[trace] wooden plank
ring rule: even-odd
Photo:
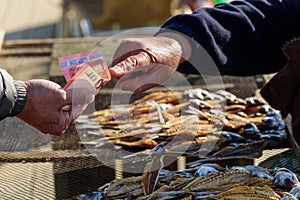
[[[38,45],[51,45],[55,43],[68,43],[87,42],[99,42],[107,39],[109,37],[94,37],[92,38],[58,38],[40,39],[28,39],[12,40],[8,40],[4,42],[4,47],[7,48],[14,46],[19,46]]]
[[[48,47],[43,47],[45,48],[20,48],[6,49],[2,49],[0,55],[3,56],[50,56],[52,52],[52,48]]]
[[[49,67],[51,63],[51,59],[50,56],[32,56],[28,57],[24,56],[19,56],[15,57],[1,57],[0,60],[0,66],[8,71],[15,79],[20,80],[41,79],[49,79]]]

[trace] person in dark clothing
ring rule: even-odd
[[[283,45],[288,41],[300,35],[300,1],[296,0],[237,0],[230,3],[221,3],[212,8],[200,8],[196,10],[191,14],[184,14],[173,16],[164,23],[154,37],[142,39],[138,38],[133,38],[125,39],[117,49],[114,58],[113,66],[110,71],[112,75],[119,78],[136,66],[140,66],[138,62],[127,62],[140,56],[137,49],[140,49],[142,55],[146,53],[155,57],[155,62],[159,63],[164,56],[162,64],[168,64],[169,60],[174,60],[173,56],[176,53],[188,60],[193,59],[200,56],[192,52],[201,52],[204,48],[211,57],[222,74],[246,76],[260,74],[273,73],[278,71],[283,68],[287,61],[287,59],[282,50]],[[180,59],[174,67],[177,71],[188,74],[198,74],[202,66],[200,58],[197,66],[192,66]],[[164,50],[169,53],[156,55],[157,49]],[[129,48],[135,54],[130,57],[128,53]],[[140,57],[138,61],[144,60]],[[141,63],[145,64],[145,60]]]
[[[273,106],[282,111],[285,117],[288,113],[292,113],[293,125],[293,134],[300,145],[300,134],[296,134],[300,129],[300,112],[295,111],[300,107],[296,101],[300,96],[300,75],[300,58],[300,50],[300,40],[295,39],[300,36],[300,0],[236,0],[229,3],[221,3],[211,8],[198,8],[191,14],[182,14],[174,16],[167,20],[153,37],[124,39],[116,50],[110,71],[112,76],[120,79],[121,89],[137,92],[142,92],[166,80],[175,70],[187,74],[211,74],[210,67],[214,67],[212,62],[208,62],[208,54],[216,66],[219,74],[246,76],[279,72],[274,79],[270,81],[262,91],[262,96]],[[299,51],[298,56],[294,54]]]

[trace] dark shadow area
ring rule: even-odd
[[[57,37],[57,23],[52,23],[54,24],[49,24],[40,26],[32,27],[33,28],[24,29],[13,32],[7,32],[5,35],[5,40],[27,39],[38,39],[53,38]]]

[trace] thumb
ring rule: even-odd
[[[87,89],[81,88],[72,88],[74,89],[70,89],[66,90],[66,98],[65,105],[78,105],[89,104],[93,102],[95,98],[95,91]]]

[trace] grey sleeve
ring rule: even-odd
[[[22,111],[26,103],[27,98],[26,94],[26,90],[22,84],[18,81],[13,80],[12,76],[5,70],[0,68],[0,120],[1,120],[7,117],[11,117],[16,115]]]

